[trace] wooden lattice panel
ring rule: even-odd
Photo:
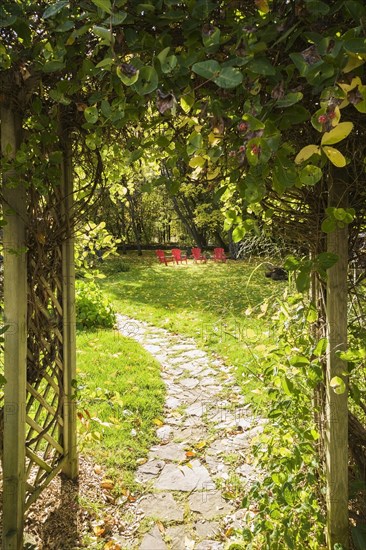
[[[65,456],[63,431],[64,427],[63,417],[64,413],[64,371],[62,281],[62,245],[59,241],[62,235],[59,224],[59,217],[52,205],[59,201],[57,194],[52,193],[47,203],[35,197],[31,214],[34,220],[29,233],[29,247],[32,253],[28,260],[28,325],[27,348],[26,431],[25,509],[29,507],[62,467]]]

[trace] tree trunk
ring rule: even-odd
[[[188,213],[188,216],[183,212],[179,204],[178,199],[175,195],[172,198],[175,211],[186,229],[188,234],[189,234],[195,243],[199,248],[204,248],[207,244],[202,236],[197,229],[192,220],[193,215],[192,212]],[[187,206],[185,203],[185,207]]]
[[[338,256],[338,262],[328,270],[327,285],[327,335],[328,343],[327,356],[325,450],[326,458],[327,496],[327,542],[329,550],[333,549],[336,543],[341,544],[344,549],[349,548],[348,525],[348,415],[347,396],[347,364],[338,357],[338,353],[346,349],[347,343],[347,280],[348,258],[348,230],[346,225],[342,228],[338,228],[327,236],[327,251]],[[329,177],[328,188],[328,205],[332,207],[343,208],[347,207],[347,178],[346,171],[333,170]],[[332,384],[338,380],[344,383],[343,392],[337,394]]]
[[[16,180],[16,174],[9,171],[3,174],[3,206],[5,225],[3,230],[4,246],[4,301],[5,323],[8,327],[5,333],[4,360],[5,387],[4,410],[3,497],[3,550],[20,550],[23,546],[23,536],[25,493],[25,425],[27,337],[27,280],[26,247],[26,193],[24,183]],[[2,104],[1,109],[1,146],[4,159],[13,159],[19,147],[21,139],[21,119],[10,106]]]

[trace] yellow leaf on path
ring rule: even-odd
[[[95,465],[94,468],[94,472],[99,475],[100,474],[102,473],[102,469],[100,465]]]
[[[101,487],[104,489],[110,490],[113,489],[114,485],[114,484],[113,480],[109,479],[104,479],[101,483]]]
[[[121,546],[116,542],[112,540],[110,541],[108,541],[104,546],[104,550],[121,550]]]
[[[324,146],[323,149],[324,152],[328,158],[332,163],[334,165],[337,167],[344,167],[346,164],[346,159],[342,153],[338,150],[332,147],[326,146]]]
[[[153,418],[153,423],[158,426],[163,426],[164,422],[157,418],[155,418],[154,420]]]
[[[99,537],[103,536],[106,530],[104,525],[97,525],[93,527],[93,531],[96,536]]]
[[[314,154],[320,154],[320,147],[313,144],[306,146],[300,150],[295,159],[295,164],[299,164],[307,160]]]
[[[165,532],[165,528],[162,522],[161,521],[157,521],[156,524],[160,532],[163,533]]]
[[[202,441],[197,443],[193,446],[197,449],[200,450],[207,446],[207,441]]]

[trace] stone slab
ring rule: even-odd
[[[159,493],[148,495],[139,501],[139,506],[143,511],[145,515],[159,519],[161,521],[173,521],[182,522],[184,512],[182,506],[178,505],[173,496],[169,493]]]
[[[186,465],[179,468],[172,464],[166,464],[159,477],[154,483],[155,488],[163,490],[182,491],[187,491],[202,490],[209,486],[213,487],[213,482],[207,469],[203,466],[201,464],[199,460],[193,460],[190,464],[191,468]]]
[[[186,457],[183,445],[173,442],[166,445],[156,446],[152,447],[150,453],[152,457],[161,459],[162,460],[168,460],[182,462]]]
[[[190,509],[195,512],[200,513],[205,520],[210,520],[216,517],[225,515],[233,511],[233,507],[224,500],[220,491],[216,489],[214,483],[210,485],[206,485],[206,489],[200,493],[196,492],[189,496],[189,501]]]
[[[152,530],[145,535],[140,546],[140,550],[167,550],[167,547],[163,540],[160,531],[156,525]]]
[[[215,537],[219,531],[220,526],[218,522],[200,521],[202,522],[197,522],[194,524],[194,528],[198,537],[201,539],[209,539]]]

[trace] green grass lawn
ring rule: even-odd
[[[160,378],[160,365],[139,345],[132,340],[123,337],[113,330],[79,332],[77,338],[77,378],[80,391],[78,411],[79,411],[80,442],[83,454],[92,454],[94,460],[108,469],[108,474],[115,480],[117,490],[126,486],[133,489],[133,473],[139,461],[146,457],[147,451],[154,441],[157,418],[161,415],[166,388]]]
[[[248,370],[257,372],[260,367],[260,356],[263,351],[263,347],[271,344],[272,340],[268,330],[268,326],[262,317],[266,302],[270,302],[283,293],[285,283],[277,282],[264,278],[265,262],[259,260],[255,262],[229,261],[225,264],[221,263],[194,264],[192,260],[187,264],[173,265],[158,264],[152,252],[145,252],[142,258],[133,251],[127,255],[105,263],[104,270],[107,276],[101,283],[105,292],[112,301],[117,311],[167,329],[172,332],[196,338],[197,345],[218,354],[238,369],[239,380],[245,380]],[[118,271],[122,261],[122,268],[129,271]]]

